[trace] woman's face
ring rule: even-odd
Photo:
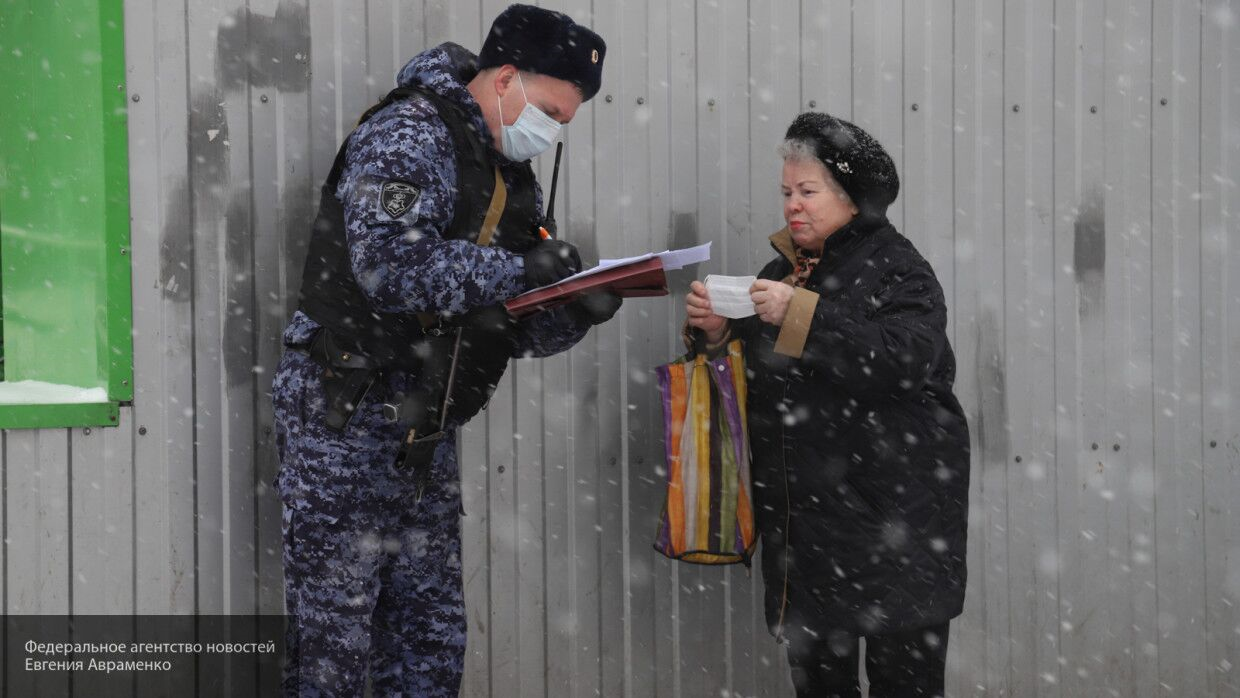
[[[826,238],[849,222],[858,212],[857,208],[821,162],[815,158],[794,158],[785,159],[783,168],[782,191],[784,199],[784,217],[789,227],[794,243],[799,247],[810,252],[820,252]]]

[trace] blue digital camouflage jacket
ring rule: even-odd
[[[525,291],[523,257],[499,247],[482,247],[467,241],[443,239],[454,217],[457,177],[453,141],[445,124],[428,100],[415,98],[387,105],[359,127],[348,138],[346,161],[336,193],[344,208],[351,267],[360,287],[375,309],[384,312],[455,314],[504,301]],[[458,45],[446,43],[413,57],[399,72],[397,85],[423,87],[459,105],[472,121],[487,147],[496,149],[477,102],[466,88],[468,66],[475,57]],[[536,314],[518,324],[514,356],[543,357],[566,350],[582,338],[590,327],[560,309]],[[420,191],[415,202],[395,218],[382,206],[382,186],[389,181],[407,182]],[[308,344],[319,325],[299,310],[285,331],[284,344],[291,346]],[[507,182],[512,186],[515,169],[520,166],[496,151],[494,155]],[[535,192],[541,209],[541,190]]]

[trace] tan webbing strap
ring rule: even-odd
[[[489,246],[506,205],[507,193],[505,184],[498,166],[494,166],[495,182],[493,194],[476,243],[480,246]]]
[[[476,244],[483,246],[489,246],[502,214],[506,205],[507,194],[505,185],[499,168],[495,165],[495,186],[490,204],[487,212]],[[457,327],[450,370],[445,389],[440,415],[439,430],[442,434],[446,422],[456,375],[462,341],[462,328]]]
[[[476,242],[480,246],[489,246],[506,206],[507,190],[499,168],[495,165],[495,185],[492,197]],[[433,314],[424,312],[417,315],[423,328],[430,328],[438,324],[438,317]]]

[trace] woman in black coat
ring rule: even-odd
[[[929,264],[884,216],[898,192],[898,177],[890,157],[871,136],[853,124],[821,113],[804,113],[791,124],[782,149],[785,228],[770,237],[778,256],[763,268],[749,292],[757,315],[730,321],[714,313],[704,284],[693,282],[687,301],[688,325],[703,334],[709,351],[734,338],[743,339],[747,364],[755,507],[762,548],[768,625],[789,643],[789,657],[798,696],[860,696],[858,638],[866,637],[866,664],[872,696],[942,696],[949,620],[961,613],[965,586],[969,440],[964,414],[952,390],[956,362],[946,335],[946,309],[942,290]]]

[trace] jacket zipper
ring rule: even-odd
[[[777,643],[783,643],[785,638],[783,628],[785,613],[788,603],[789,559],[790,521],[790,491],[788,481],[785,446],[786,436],[786,420],[781,416],[781,438],[780,443],[781,463],[784,485],[785,503],[784,549],[782,558],[783,576],[783,582],[779,615],[777,623],[776,639]],[[789,371],[785,367],[784,376],[783,396],[781,405],[787,408],[787,398],[789,378]]]

